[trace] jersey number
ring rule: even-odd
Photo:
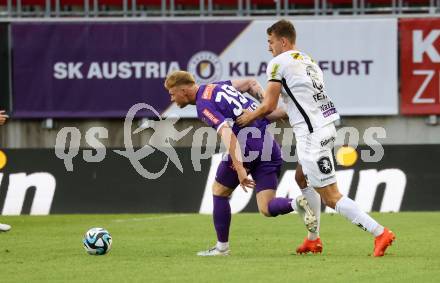
[[[227,101],[230,105],[234,105],[233,112],[235,116],[237,116],[241,115],[243,111],[243,107],[242,105],[248,102],[248,99],[234,88],[234,87],[227,85],[222,85],[221,89],[225,91],[223,92],[218,92],[214,101],[219,102],[223,99]]]

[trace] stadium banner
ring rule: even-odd
[[[9,33],[8,31],[10,26],[6,23],[0,23],[0,110],[10,111],[10,64]]]
[[[241,21],[94,22],[37,22],[30,23],[22,22],[12,23],[12,39],[14,44],[13,65],[14,115],[19,118],[70,117],[123,117],[131,106],[140,102],[148,103],[164,116],[196,117],[195,107],[179,108],[169,100],[169,96],[163,86],[164,79],[169,72],[180,69],[187,70],[194,74],[199,83],[204,83],[235,78],[256,77],[262,85],[266,84],[266,67],[272,55],[268,52],[266,30],[274,21],[251,20]],[[327,90],[342,115],[393,115],[398,113],[397,74],[397,19],[345,19],[314,20],[298,20],[294,22],[298,33],[297,48],[308,53],[319,63],[325,74]],[[140,112],[138,116],[152,116],[149,112]]]
[[[73,156],[72,171],[67,171],[63,160],[57,158],[53,149],[7,149],[3,151],[7,158],[7,165],[0,170],[0,210],[2,215],[15,215],[26,214],[39,215],[73,213],[211,213],[212,209],[211,187],[217,166],[221,159],[221,154],[206,155],[206,159],[194,159],[194,148],[181,148],[176,150],[182,171],[168,159],[167,155],[158,150],[141,161],[144,170],[158,172],[165,168],[164,174],[155,179],[146,179],[137,172],[128,159],[107,148],[104,160],[92,162],[86,162],[86,156],[93,156],[96,152],[89,149],[80,151]],[[398,212],[403,211],[440,211],[440,174],[438,174],[438,160],[440,160],[440,145],[385,145],[383,159],[377,163],[368,163],[360,160],[352,167],[342,167],[338,165],[336,169],[339,189],[344,194],[354,199],[364,211]],[[301,193],[294,180],[296,163],[284,163],[276,196],[284,197],[288,196],[293,198]],[[257,212],[255,194],[252,190],[248,193],[237,187],[231,198],[232,212]],[[357,149],[361,156],[372,149],[363,145]]]
[[[400,66],[401,70],[400,74],[401,90],[401,113],[409,115],[419,115],[440,114],[440,18],[419,18],[415,19],[409,18],[399,20],[400,46]]]

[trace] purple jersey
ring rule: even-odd
[[[232,129],[235,135],[237,135],[241,129],[234,121],[243,113],[243,108],[251,111],[255,110],[258,106],[253,100],[248,98],[235,89],[231,84],[231,81],[226,81],[205,85],[201,85],[196,96],[196,105],[198,117],[207,124],[218,131],[225,123],[233,124]],[[246,127],[255,127],[259,129],[264,136],[266,126],[270,123],[267,119],[258,119]]]
[[[241,129],[235,122],[236,118],[241,115],[244,108],[252,111],[257,108],[257,104],[233,88],[230,81],[222,82],[205,85],[201,85],[196,96],[196,105],[198,117],[206,123],[214,128],[218,131],[225,123],[233,124],[232,129],[235,135],[237,135],[242,146],[246,145],[243,153],[246,157],[250,151],[256,151],[260,153],[257,158],[250,162],[244,162],[244,165],[249,171],[256,182],[256,192],[267,189],[276,189],[282,161],[280,148],[271,135],[266,135],[266,127],[270,122],[266,119],[258,119],[246,127],[256,127],[260,132],[260,137],[253,137],[248,135],[245,142],[240,141],[239,133]],[[234,189],[239,183],[237,175],[228,154],[228,159],[221,162],[218,168],[216,176],[216,181],[229,188]],[[263,152],[265,143],[271,145],[267,156]]]

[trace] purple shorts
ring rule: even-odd
[[[270,189],[276,190],[280,173],[282,162],[281,151],[277,142],[273,141],[271,157],[269,161],[262,161],[260,156],[252,162],[244,163],[244,167],[248,170],[256,184],[255,191],[257,193],[263,190]],[[229,155],[227,160],[223,160],[218,167],[215,179],[217,182],[231,189],[235,189],[239,184],[238,177]]]

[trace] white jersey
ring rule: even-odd
[[[273,58],[269,63],[267,70],[268,81],[279,81],[282,85],[281,96],[286,108],[290,123],[294,129],[296,135],[299,136],[311,133],[339,119],[339,115],[336,110],[335,106],[326,93],[324,84],[322,71],[313,59],[308,55],[296,50],[289,50]]]

